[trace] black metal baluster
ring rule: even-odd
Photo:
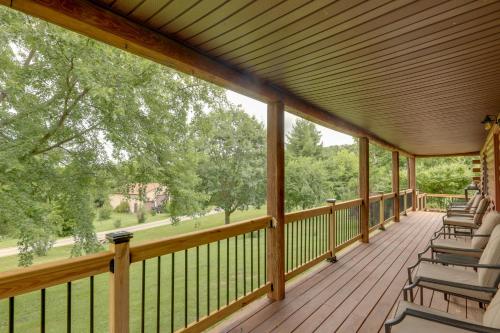
[[[298,267],[299,259],[299,221],[295,221],[297,222],[293,222],[295,226],[296,235],[295,238],[296,247],[295,250],[295,262],[293,268],[292,266],[292,270]]]
[[[230,268],[230,263],[229,256],[230,252],[229,248],[230,242],[228,237],[226,240],[226,290],[227,288],[226,297],[226,305],[228,305],[230,296],[229,294],[230,290],[229,280]]]
[[[286,254],[285,271],[286,272],[290,271],[289,270],[289,243],[290,239],[289,232],[288,224],[285,224],[286,234],[285,250]]]
[[[305,220],[308,226],[307,230],[308,236],[306,239],[308,239],[308,246],[306,246],[306,247],[308,254],[306,262],[310,261],[312,256],[312,229],[313,219],[311,218],[309,218]]]
[[[157,333],[161,332],[160,331],[160,307],[161,287],[161,258],[159,255],[157,258],[157,288],[156,309],[156,329]]]
[[[40,297],[41,301],[41,314],[40,329],[41,333],[45,333],[45,305],[46,295],[46,291],[45,289],[41,289],[41,293]]]
[[[235,301],[238,297],[238,245],[237,247],[238,241],[238,236],[235,236],[235,275]]]
[[[200,306],[199,301],[200,297],[199,280],[199,248],[197,245],[196,250],[196,321],[199,321]]]
[[[174,319],[175,319],[174,315],[175,297],[175,268],[174,270],[175,264],[175,253],[172,253],[171,256],[171,314],[170,312],[171,320],[171,332],[173,333],[174,331],[175,324]]]
[[[261,284],[260,267],[260,247],[261,249],[260,236],[261,230],[258,230],[257,233],[257,245],[258,243],[257,250],[257,273],[258,285],[260,288]]]
[[[220,307],[220,241],[217,241],[217,282],[217,308],[219,311]]]
[[[145,333],[145,281],[146,261],[144,260],[142,261],[141,282],[141,333]]]
[[[210,313],[210,243],[208,243],[207,246],[207,317]]]
[[[251,256],[250,275],[251,289],[253,292],[254,286],[254,273],[253,275],[254,269],[254,254],[253,245],[254,241],[253,240],[254,236],[254,232],[252,231],[250,234],[250,246]]]
[[[264,256],[264,273],[263,271],[264,277],[264,281],[267,281],[267,229],[264,229],[264,248],[265,252],[263,258]]]
[[[188,321],[188,249],[185,249],[184,252],[184,264],[185,268],[184,275],[184,282],[185,280],[184,287],[184,326],[187,327]]]
[[[247,264],[246,257],[246,234],[243,234],[243,295],[246,295],[246,282],[247,278],[246,273],[246,268]]]
[[[72,283],[68,281],[67,286],[67,332],[70,333],[71,333],[71,326],[72,328],[71,317],[71,296],[72,292],[71,291],[72,287]]]
[[[10,297],[9,300],[9,333],[14,333],[15,313],[15,304],[14,297]]]
[[[89,308],[90,314],[90,332],[93,333],[94,331],[94,287],[94,276],[91,276],[90,279],[90,310]]]

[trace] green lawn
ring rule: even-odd
[[[146,332],[156,331],[157,311],[159,303],[159,320],[161,332],[170,332],[172,312],[174,320],[174,331],[184,326],[186,319],[188,324],[225,304],[263,284],[265,280],[265,231],[256,232],[221,241],[191,249],[133,264],[131,268],[130,309],[131,332],[139,332],[141,320],[142,272],[143,264],[145,268],[145,320]],[[326,219],[312,218],[300,224],[293,223],[288,225],[285,240],[289,255],[287,267],[291,269],[321,253],[327,246]],[[134,243],[216,226],[223,224],[223,214],[217,214],[190,221],[186,221],[176,226],[165,226],[135,233],[132,243]],[[40,292],[35,292],[15,298],[15,319],[17,332],[37,332],[40,322]],[[47,307],[46,312],[47,332],[57,332],[64,331],[66,327],[67,305],[67,285],[48,288],[46,296]],[[72,282],[72,332],[89,332],[89,279]],[[108,274],[101,274],[95,278],[95,332],[107,332],[108,308]],[[265,209],[236,212],[232,221],[242,220],[265,215]],[[70,248],[58,248],[51,251],[47,257],[36,259],[40,262],[67,257]],[[6,331],[8,307],[8,301],[3,299],[0,303],[0,331]],[[3,270],[15,267],[16,263],[15,257],[3,258]],[[322,246],[316,246],[318,240]],[[304,235],[300,240],[297,235]]]

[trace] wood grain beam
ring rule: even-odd
[[[394,221],[399,223],[400,219],[400,212],[399,189],[400,185],[399,178],[399,152],[397,151],[393,151],[392,154],[392,191],[395,192],[394,205]]]
[[[361,226],[362,242],[367,243],[369,242],[369,142],[368,138],[364,137],[359,139],[359,194],[363,202],[361,206],[361,211],[360,220]]]
[[[220,61],[215,60],[159,33],[133,22],[89,1],[81,0],[15,0],[9,1],[1,0],[0,4],[8,6],[32,16],[40,18],[68,29],[167,66],[261,101],[266,103],[281,100],[285,104],[288,111],[332,129],[357,137],[366,137],[374,143],[391,150],[397,150],[408,157],[412,154],[385,140],[361,127],[344,120],[339,117],[311,104],[280,88],[269,84],[250,74],[234,68]]]
[[[416,164],[415,157],[409,157],[408,161],[409,177],[409,187],[412,191],[412,211],[416,211]]]
[[[451,154],[442,154],[422,155],[415,155],[416,158],[429,158],[444,157],[448,157],[475,156],[479,156],[480,154],[480,152],[478,151],[474,151],[472,152],[455,153]]]
[[[267,235],[267,269],[268,279],[272,284],[273,288],[268,294],[269,299],[280,300],[285,297],[285,233],[284,180],[285,165],[284,158],[285,143],[284,120],[284,106],[282,102],[268,103],[267,116],[267,213],[273,218],[273,227],[268,230]]]

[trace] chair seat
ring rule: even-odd
[[[427,262],[421,262],[420,264],[414,273],[414,282],[418,276],[420,277],[465,284],[475,286],[480,286],[477,272],[460,268],[440,265],[441,264],[434,264]],[[444,285],[442,284],[427,282],[420,282],[419,285],[432,289],[441,291],[447,293],[457,294],[466,297],[489,302],[492,297],[491,293]]]
[[[459,226],[461,227],[476,228],[478,227],[474,222],[473,218],[468,217],[464,216],[446,216],[444,219],[444,224],[446,225]]]
[[[411,316],[406,316],[402,322],[392,327],[391,332],[406,333],[434,332],[447,333],[457,333],[468,332],[470,331],[443,324]],[[398,306],[396,317],[408,308],[424,312],[458,320],[463,321],[463,319],[448,313],[434,309],[422,306],[409,302],[401,301]],[[467,322],[481,325],[481,323],[474,322],[468,319]]]

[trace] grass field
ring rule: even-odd
[[[141,320],[142,273],[143,265],[145,269],[145,332],[155,332],[158,319],[161,332],[170,332],[172,328],[172,317],[174,331],[213,311],[249,291],[265,283],[265,232],[261,231],[210,244],[210,251],[206,245],[191,249],[133,264],[131,268],[130,305],[130,318],[131,332],[139,332]],[[90,278],[72,282],[71,289],[71,314],[72,332],[88,332],[90,312]],[[46,290],[46,332],[60,332],[66,330],[67,318],[67,285],[60,285]],[[221,225],[223,220],[222,214],[217,214],[190,221],[186,221],[176,226],[164,226],[135,233],[132,243],[134,243]],[[32,332],[39,331],[40,319],[40,291],[15,298],[15,312],[16,332]],[[102,274],[95,277],[94,305],[95,321],[95,332],[106,332],[108,323],[108,274]],[[306,228],[307,222],[300,227],[295,227],[296,233],[287,232],[286,244],[293,253],[307,254],[312,247],[307,235],[299,241],[297,235],[310,232],[313,247],[318,238],[326,245],[326,235],[324,228]],[[58,248],[51,251],[49,256],[37,259],[37,263],[67,257],[69,253],[70,248]],[[265,209],[237,212],[232,221],[243,220],[264,215]],[[8,300],[2,300],[0,304],[0,332],[7,329]],[[3,270],[12,268],[17,264],[15,258],[4,258]],[[295,262],[290,261],[287,266],[291,268],[299,264],[295,256]]]
[[[136,214],[118,213],[113,212],[110,218],[105,220],[101,220],[97,219],[94,222],[95,231],[98,232],[109,230],[116,229],[114,223],[118,218],[121,222],[121,227],[126,227],[136,225],[138,224]],[[147,214],[145,223],[147,223],[166,219],[170,216],[167,214],[157,214],[155,215]],[[17,246],[17,239],[11,238],[0,239],[0,248],[3,248]]]

